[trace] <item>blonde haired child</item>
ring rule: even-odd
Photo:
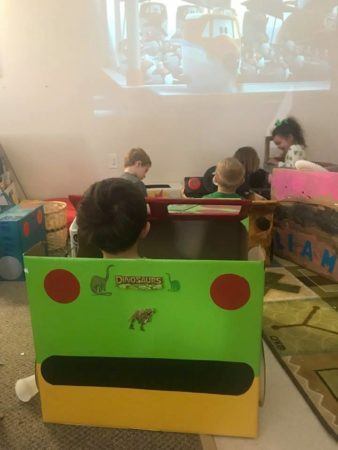
[[[241,198],[236,192],[237,188],[243,184],[245,177],[245,170],[243,165],[235,158],[225,158],[217,163],[215,175],[214,182],[218,187],[217,191],[207,195],[203,198]]]

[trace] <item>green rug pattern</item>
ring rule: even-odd
[[[266,272],[266,290],[265,294],[263,327],[264,339],[325,428],[338,440],[338,316],[337,312],[338,300],[338,285],[308,270],[287,261],[277,258],[277,267],[268,268]]]

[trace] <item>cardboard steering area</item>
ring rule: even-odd
[[[258,431],[258,416],[264,271],[264,261],[247,261],[248,231],[244,223],[251,202],[238,200],[194,200],[191,207],[185,211],[180,200],[166,199],[149,199],[151,230],[140,249],[143,259],[134,260],[48,257],[43,242],[25,256],[26,276],[36,355],[36,374],[40,393],[43,420],[47,422],[111,427],[255,437]]]

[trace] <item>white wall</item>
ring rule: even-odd
[[[117,89],[102,69],[110,64],[109,48],[104,21],[104,0],[2,0],[0,12],[0,59],[2,72],[0,79],[0,139],[28,195],[32,198],[43,198],[81,192],[94,180],[110,176],[116,176],[121,172],[124,153],[132,146],[143,146],[152,157],[153,165],[147,181],[180,181],[184,175],[198,175],[223,156],[231,155],[241,145],[252,145],[263,155],[264,137],[275,119],[289,113],[296,115],[304,125],[308,139],[311,159],[338,161],[336,154],[338,136],[337,111],[337,98],[331,93],[259,94],[215,95],[176,97],[159,97],[147,91]],[[107,169],[107,156],[109,152],[117,152],[121,167],[117,170]],[[105,114],[93,114],[100,110],[111,111]]]

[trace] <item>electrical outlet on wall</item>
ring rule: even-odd
[[[116,153],[109,153],[108,152],[107,157],[108,168],[113,169],[117,169],[118,167],[118,158]]]

